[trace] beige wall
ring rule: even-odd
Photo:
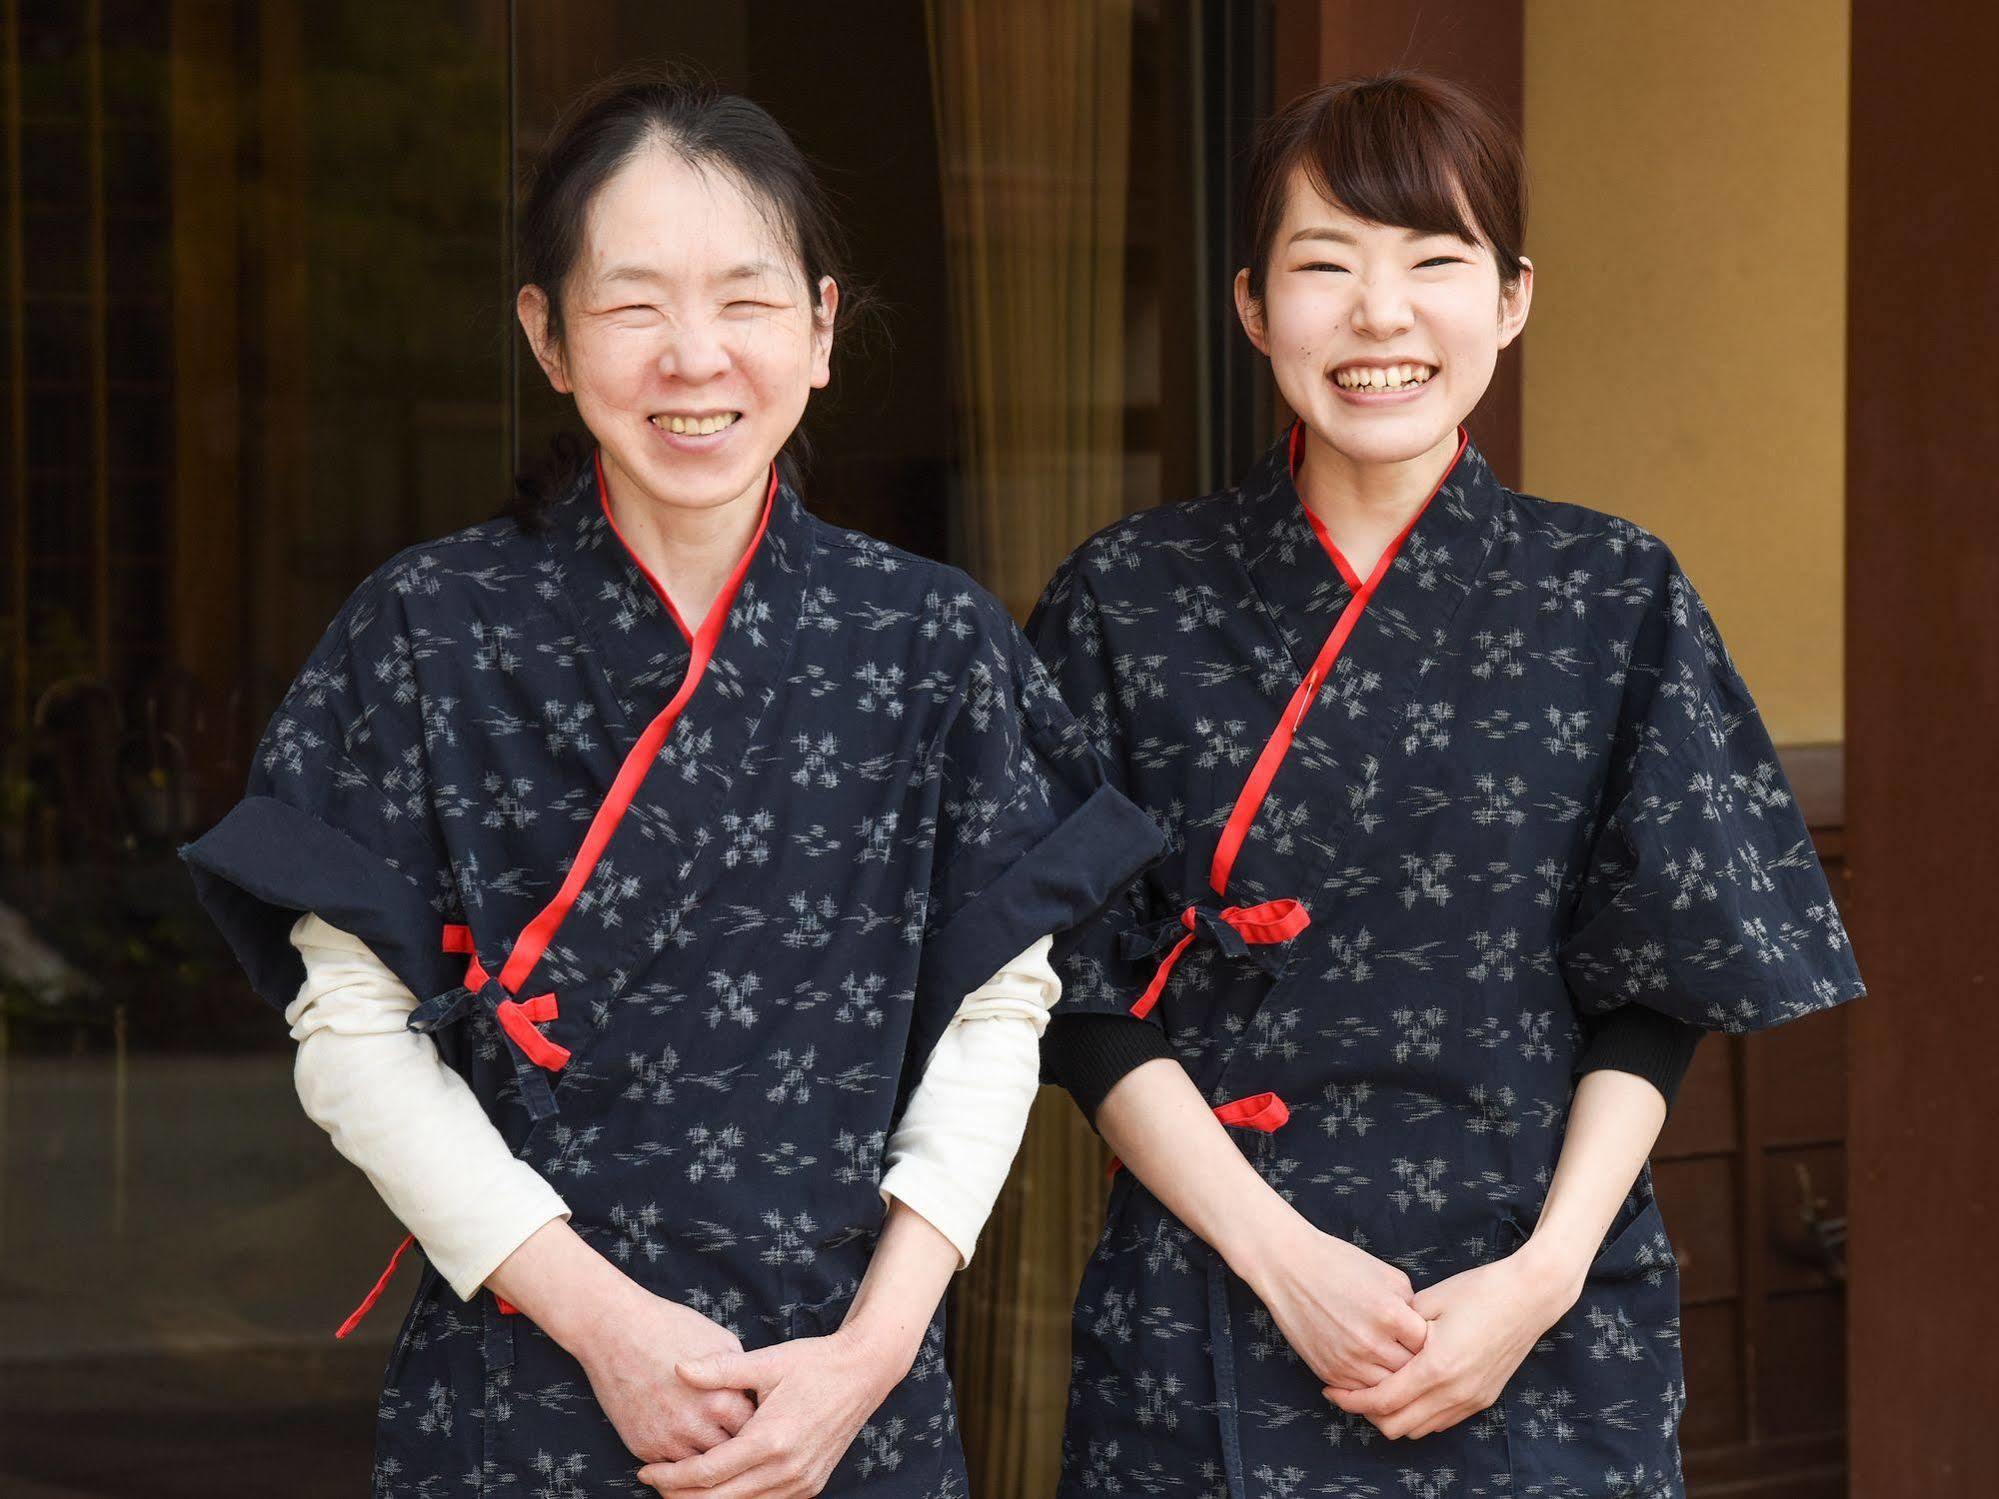
[[[1843,503],[1848,16],[1846,0],[1679,0],[1672,5],[1526,0],[1525,123],[1532,195],[1528,248],[1540,278],[1524,350],[1525,484],[1531,492],[1620,513],[1666,538],[1707,600],[1780,745],[1842,738]]]

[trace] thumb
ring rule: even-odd
[[[753,1390],[761,1395],[776,1387],[783,1370],[782,1344],[746,1352],[719,1352],[676,1362],[675,1372],[683,1382],[696,1388],[710,1390]]]
[[[1440,1285],[1433,1285],[1415,1293],[1409,1303],[1416,1313],[1428,1321],[1434,1321],[1444,1313],[1449,1298],[1445,1295],[1439,1295]]]

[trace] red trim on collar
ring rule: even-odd
[[[614,536],[646,580],[684,639],[692,641],[694,633],[688,626],[662,585],[627,541],[617,523],[608,499],[608,486],[603,470],[600,447],[592,456],[600,507]],[[765,514],[766,518],[779,486],[778,470],[774,461],[771,465],[765,500]],[[758,532],[760,538],[763,528],[761,523]],[[755,552],[754,541],[749,551]]]
[[[1318,519],[1300,497],[1299,503],[1320,542],[1354,591],[1257,759],[1226,823],[1211,864],[1210,883],[1216,894],[1225,894],[1235,861],[1298,730],[1373,595],[1388,572],[1406,540],[1462,458],[1470,439],[1467,431],[1460,426],[1455,454],[1416,513],[1380,556],[1367,580],[1358,581]],[[1303,423],[1294,423],[1289,450],[1294,481],[1303,453]]]
[[[766,533],[778,491],[778,475],[774,464],[756,533],[691,639],[690,658],[677,692],[647,726],[621,764],[611,787],[599,807],[558,891],[517,938],[497,981],[515,997],[572,909],[661,748],[701,680],[717,646],[736,597]],[[566,1066],[572,1053],[542,1034],[536,1027],[560,1018],[557,995],[544,993],[522,1001],[512,996],[495,1009],[498,1023],[534,1064],[552,1072]],[[468,956],[465,985],[476,992],[488,982],[470,926],[451,922],[441,930],[441,951]],[[414,1237],[406,1235],[364,1300],[336,1331],[336,1338],[346,1338],[379,1300]],[[685,636],[686,626],[652,574],[631,555]],[[610,514],[600,455],[594,460],[600,500],[615,535],[618,529]],[[501,1313],[515,1315],[514,1307],[496,1297]]]
[[[1357,592],[1376,583],[1382,570],[1377,565],[1376,576],[1364,582],[1333,541],[1320,518],[1304,502],[1300,491],[1300,505],[1317,539],[1350,590]],[[1302,421],[1294,419],[1287,445],[1288,468],[1295,489],[1305,454],[1305,427]],[[1445,478],[1454,470],[1469,443],[1469,431],[1461,425],[1457,430],[1458,443],[1451,460],[1444,471]],[[1418,511],[1418,519],[1443,482],[1441,478]],[[1391,556],[1408,532],[1406,528],[1389,550]]]
[[[701,680],[712,657],[741,586],[766,534],[778,491],[775,466],[755,534],[691,640],[691,655],[677,692],[646,727],[622,763],[610,789],[598,809],[558,892],[519,935],[498,978],[501,985],[516,994],[576,901],[659,752]]]

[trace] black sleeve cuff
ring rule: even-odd
[[[1586,1039],[1577,1067],[1578,1077],[1595,1070],[1616,1070],[1636,1075],[1653,1084],[1671,1107],[1704,1030],[1639,1004],[1627,1004],[1600,1016],[1584,1018]]]
[[[1127,1074],[1146,1062],[1175,1055],[1162,1029],[1130,1014],[1077,1013],[1052,1015],[1042,1039],[1042,1080],[1060,1085],[1069,1092],[1094,1129],[1098,1111],[1109,1092]]]

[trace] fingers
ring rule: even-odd
[[[701,1453],[662,1464],[650,1464],[639,1472],[640,1480],[663,1490],[697,1490],[712,1489],[751,1470],[768,1460],[772,1454],[769,1444],[755,1432],[722,1440]]]
[[[1372,1402],[1373,1388],[1356,1389],[1327,1386],[1322,1392],[1328,1400],[1347,1413],[1366,1416],[1372,1419],[1374,1412]]]
[[[717,1390],[754,1390],[761,1395],[774,1388],[782,1373],[784,1362],[783,1344],[745,1353],[718,1353],[678,1362],[675,1367],[676,1374],[683,1382],[700,1389]]]
[[[1393,1333],[1398,1343],[1412,1354],[1420,1352],[1427,1341],[1430,1323],[1426,1316],[1410,1305],[1398,1303],[1391,1311],[1389,1319]]]
[[[1345,1411],[1365,1417],[1390,1440],[1416,1439],[1443,1430],[1476,1413],[1476,1409],[1453,1393],[1435,1389],[1421,1393],[1400,1409],[1385,1411],[1373,1408],[1367,1399],[1374,1392],[1327,1386],[1321,1392],[1329,1401]]]
[[[1354,1390],[1370,1388],[1387,1378],[1391,1371],[1381,1366],[1359,1359],[1334,1361],[1325,1371],[1315,1371],[1331,1387]]]
[[[1377,1336],[1365,1349],[1366,1357],[1388,1372],[1395,1372],[1406,1366],[1417,1350],[1401,1341],[1404,1333],[1399,1322],[1392,1322],[1385,1336]]]
[[[1416,1359],[1369,1389],[1336,1391],[1332,1399],[1341,1409],[1377,1421],[1399,1411],[1430,1387],[1429,1371],[1422,1360]]]
[[[669,1432],[659,1438],[659,1448],[664,1452],[666,1461],[677,1461],[686,1459],[697,1455],[700,1449],[677,1433]]]
[[[1403,1410],[1376,1424],[1389,1440],[1416,1439],[1452,1425],[1469,1413],[1466,1403],[1454,1394],[1434,1392],[1413,1402]]]
[[[718,1424],[709,1420],[696,1419],[682,1431],[687,1447],[683,1457],[690,1458],[718,1448],[730,1439],[731,1434]]]
[[[702,1409],[704,1416],[720,1428],[726,1436],[734,1436],[744,1427],[755,1413],[756,1407],[751,1398],[740,1390],[732,1389],[713,1393],[704,1398]]]
[[[639,1471],[639,1478],[665,1499],[762,1499],[766,1496],[817,1493],[820,1486],[809,1481],[803,1461],[792,1456],[780,1456],[763,1462],[717,1487],[688,1486],[667,1471],[675,1465],[651,1465]]]
[[[1413,1435],[1419,1427],[1444,1407],[1441,1401],[1425,1399],[1417,1401],[1402,1410],[1376,1420],[1375,1424],[1385,1437],[1392,1441]]]

